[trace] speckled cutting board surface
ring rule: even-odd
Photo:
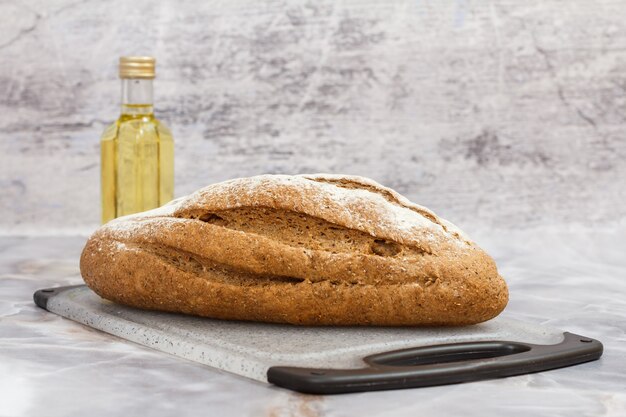
[[[133,342],[184,358],[260,381],[267,382],[267,370],[274,366],[294,366],[298,367],[356,369],[364,366],[363,358],[373,354],[412,347],[473,341],[499,340],[550,345],[559,343],[564,339],[563,331],[553,328],[526,323],[500,317],[478,325],[461,327],[425,328],[396,328],[334,327],[311,327],[216,320],[177,314],[145,311],[118,305],[102,299],[84,285],[62,291],[47,299],[46,309],[67,318]]]

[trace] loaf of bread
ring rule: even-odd
[[[478,323],[496,317],[509,301],[507,288],[492,259],[457,228],[425,208],[412,203],[394,191],[363,177],[317,174],[313,175],[266,175],[232,180],[208,186],[158,209],[116,219],[99,228],[88,240],[81,257],[81,273],[88,286],[105,299],[139,308],[191,314],[212,318],[312,325],[461,325]]]

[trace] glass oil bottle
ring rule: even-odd
[[[101,176],[102,222],[105,223],[114,218],[159,207],[173,199],[174,183],[174,145],[171,133],[165,125],[153,116],[153,80],[155,76],[155,59],[151,57],[120,57],[119,72],[122,83],[122,105],[120,118],[105,130],[101,138]]]

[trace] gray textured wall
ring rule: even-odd
[[[89,230],[99,222],[98,138],[104,127],[118,116],[119,89],[115,64],[121,54],[153,54],[158,58],[156,100],[158,115],[172,127],[177,143],[177,196],[209,183],[233,177],[265,173],[333,172],[366,175],[394,188],[463,227],[526,227],[549,223],[606,224],[622,220],[626,214],[626,1],[593,1],[355,1],[195,2],[23,0],[0,3],[0,230],[11,233]]]

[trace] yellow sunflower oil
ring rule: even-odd
[[[121,57],[120,62],[120,77],[122,81],[122,108],[120,118],[105,130],[101,138],[101,178],[102,222],[105,223],[114,218],[159,207],[173,199],[174,187],[174,144],[171,132],[163,123],[154,117],[153,108],[153,80],[155,76],[155,59],[150,57]]]

